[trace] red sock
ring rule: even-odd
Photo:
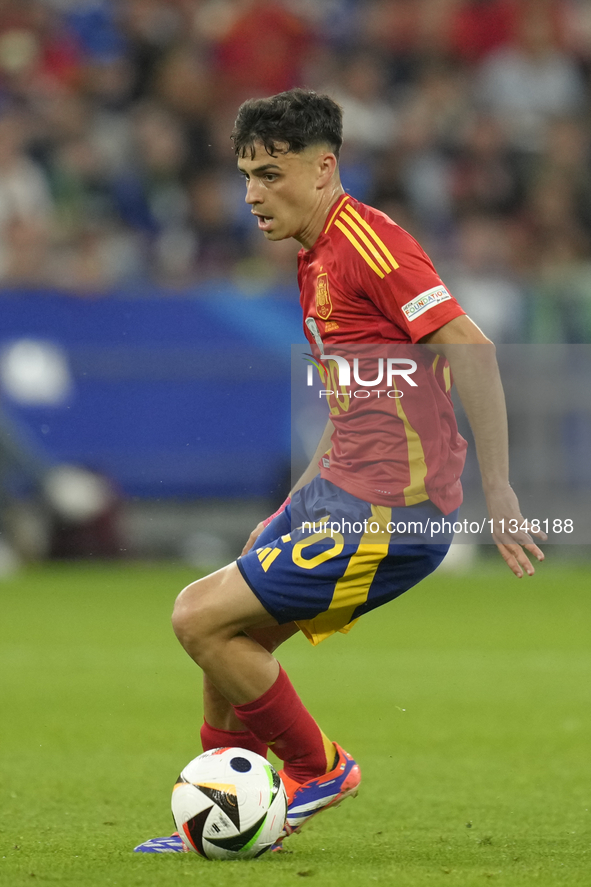
[[[258,738],[249,731],[227,731],[213,727],[204,721],[200,733],[203,751],[224,747],[235,747],[247,749],[256,753],[266,758],[268,750],[267,744]]]
[[[235,713],[242,723],[256,736],[267,743],[275,754],[285,762],[285,773],[299,783],[324,774],[331,768],[334,755],[334,747],[322,732],[301,701],[284,670],[280,668],[279,676],[270,689],[255,701],[241,705],[233,706]]]

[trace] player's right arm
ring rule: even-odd
[[[289,496],[275,514],[279,514],[290,500],[294,493],[312,480],[319,472],[319,460],[327,451],[330,447],[330,442],[334,428],[332,421],[329,418],[315,452],[309,464],[290,492]],[[254,529],[251,533],[242,551],[242,555],[246,554],[254,545],[258,537],[268,522],[268,518],[266,521],[261,521]]]
[[[488,510],[495,530],[493,537],[504,560],[515,575],[533,574],[534,570],[526,551],[541,561],[544,556],[528,532],[498,532],[498,528],[526,525],[508,478],[508,435],[504,396],[493,344],[468,317],[440,279],[430,260],[417,242],[405,231],[382,217],[369,214],[372,225],[367,224],[356,210],[353,215],[373,239],[373,246],[381,250],[380,269],[357,241],[349,251],[347,267],[351,268],[362,292],[370,298],[384,316],[407,335],[410,342],[424,344],[446,357],[451,369],[455,385],[473,430]],[[343,225],[352,225],[344,216],[352,214],[342,211]],[[388,270],[385,257],[394,260]],[[546,534],[529,531],[544,540]],[[355,241],[350,229],[348,241]]]

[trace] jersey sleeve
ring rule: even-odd
[[[361,256],[357,255],[356,268],[360,276],[361,289],[379,309],[382,314],[407,333],[412,343],[416,343],[426,335],[438,329],[453,319],[465,313],[438,275],[428,256],[411,235],[397,226],[391,224],[379,226],[375,244],[385,260],[379,264],[375,261],[371,265]]]

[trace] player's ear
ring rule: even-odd
[[[317,185],[318,189],[322,189],[328,185],[332,179],[337,168],[338,162],[333,152],[324,152],[318,156],[318,172]]]

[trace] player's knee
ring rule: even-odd
[[[201,589],[198,583],[194,583],[183,590],[176,600],[172,615],[172,626],[177,638],[184,648],[194,656],[205,649],[215,636],[217,623],[215,602],[205,588]]]

